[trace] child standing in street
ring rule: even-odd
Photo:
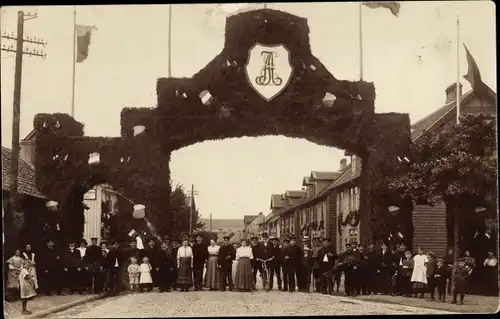
[[[27,310],[27,306],[28,300],[30,300],[36,296],[35,283],[34,278],[30,275],[30,271],[32,266],[32,262],[28,260],[24,263],[19,275],[20,289],[20,294],[22,305],[22,315],[28,315],[32,313]]]
[[[445,302],[446,298],[446,282],[448,275],[448,271],[445,266],[444,261],[443,259],[438,259],[437,262],[437,267],[434,274],[434,280],[435,286],[431,291],[431,298],[434,298],[435,288],[437,288],[438,294],[438,301],[443,302]]]
[[[140,268],[140,267],[137,262],[137,258],[133,257],[131,259],[131,263],[128,267],[129,280],[130,288],[132,292],[137,292],[139,288]]]
[[[407,297],[411,297],[412,293],[411,280],[410,280],[412,275],[414,266],[414,262],[413,257],[410,250],[405,251],[405,256],[401,260],[399,265],[400,269],[399,268],[401,284],[401,288],[403,295]]]
[[[457,262],[455,276],[455,288],[453,292],[453,297],[452,304],[456,304],[463,305],[465,296],[467,289],[467,280],[471,272],[470,268],[465,266],[465,258],[460,258]],[[460,295],[460,300],[461,301],[457,302],[457,296]]]
[[[142,260],[142,264],[139,267],[140,276],[139,283],[140,288],[141,292],[148,291],[152,291],[153,283],[151,273],[152,267],[150,263],[149,262],[149,258],[145,256]]]

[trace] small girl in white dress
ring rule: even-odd
[[[140,276],[139,284],[141,291],[141,292],[146,291],[152,291],[153,285],[153,283],[151,273],[152,267],[149,261],[148,257],[144,257],[142,261],[142,263],[139,268]]]
[[[35,283],[33,278],[30,274],[32,265],[32,261],[27,261],[23,266],[21,270],[19,275],[20,291],[20,295],[22,303],[22,315],[28,315],[32,313],[27,310],[27,304],[29,300],[36,296]]]

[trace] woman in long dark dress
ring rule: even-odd
[[[238,262],[235,279],[235,289],[238,291],[251,291],[253,283],[253,278],[251,264],[251,260],[254,258],[251,247],[247,246],[246,240],[241,240],[241,246],[236,251],[236,259]]]
[[[178,272],[177,283],[177,287],[181,289],[181,291],[188,291],[193,285],[192,271],[193,263],[193,253],[188,240],[184,239],[182,243],[182,246],[178,249],[177,254],[177,264]]]

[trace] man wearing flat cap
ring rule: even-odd
[[[102,250],[97,244],[98,238],[92,236],[91,241],[91,245],[88,246],[84,257],[84,264],[88,270],[88,278],[90,286],[91,293],[96,293],[95,286],[99,286],[100,276],[101,278],[100,269],[100,262],[102,255]]]
[[[75,241],[71,241],[68,246],[65,250],[62,255],[62,261],[65,278],[66,281],[71,293],[77,293],[75,292],[83,293],[82,286],[81,272],[82,268],[82,258],[80,250],[76,249]]]
[[[203,238],[199,233],[196,237],[196,243],[192,246],[193,256],[193,275],[194,281],[195,291],[203,290],[203,273],[205,266],[205,264],[208,258],[208,245],[203,242]]]
[[[284,238],[283,245],[281,255],[282,259],[283,279],[283,291],[294,292],[296,287],[295,275],[295,271],[297,263],[298,263],[296,249],[290,246],[290,240]]]
[[[233,246],[230,242],[230,236],[223,236],[223,245],[220,247],[218,255],[218,263],[219,271],[221,275],[221,285],[220,290],[225,291],[228,286],[231,291],[233,291],[234,287],[232,279],[232,267],[233,261],[236,256],[236,251]]]

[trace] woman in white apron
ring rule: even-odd
[[[413,258],[414,262],[414,266],[411,278],[411,280],[413,287],[413,296],[416,298],[420,292],[419,298],[424,298],[424,294],[427,286],[427,268],[428,258],[426,254],[424,254],[424,250],[419,246],[418,253]]]
[[[38,283],[37,279],[36,268],[35,253],[32,252],[32,248],[30,244],[25,245],[25,250],[22,255],[25,260],[31,262],[31,267],[29,267],[29,274],[34,283],[35,290],[38,290]]]

